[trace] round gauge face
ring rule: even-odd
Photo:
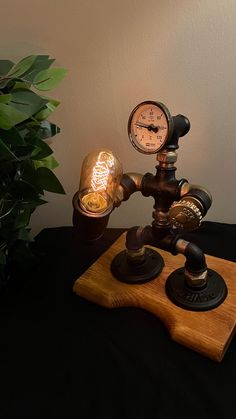
[[[136,149],[141,152],[147,154],[152,154],[156,153],[164,147],[173,130],[173,120],[167,108],[161,103],[150,101],[145,101],[135,107],[130,116],[128,123],[128,132],[131,142]]]

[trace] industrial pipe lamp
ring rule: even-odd
[[[223,303],[227,295],[227,284],[221,275],[207,266],[205,255],[199,247],[194,244],[183,239],[183,232],[199,229],[202,218],[207,214],[212,202],[212,197],[205,187],[190,184],[186,179],[177,180],[175,176],[177,156],[176,151],[179,147],[179,139],[187,134],[190,128],[190,123],[187,117],[182,115],[172,116],[164,104],[154,101],[146,101],[137,105],[131,113],[128,122],[128,135],[131,143],[137,151],[146,154],[155,154],[157,162],[155,174],[123,173],[121,163],[109,149],[95,151],[86,156],[82,165],[79,190],[73,197],[73,224],[80,232],[85,241],[92,241],[101,237],[108,223],[110,214],[135,192],[139,190],[144,197],[153,197],[154,203],[153,219],[151,224],[144,227],[136,226],[130,228],[126,234],[125,248],[113,258],[110,268],[113,276],[119,281],[129,284],[142,284],[157,278],[163,270],[165,260],[157,249],[166,251],[173,255],[182,254],[185,258],[185,264],[171,272],[166,281],[165,286],[166,295],[172,303],[186,310],[197,311],[207,311],[215,308]]]

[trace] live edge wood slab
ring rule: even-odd
[[[170,273],[177,268],[184,266],[185,260],[184,256],[180,255],[174,256],[164,251],[157,249],[164,259],[165,266],[161,274],[156,278],[147,283],[140,285],[131,285],[120,282],[114,278],[110,270],[111,263],[116,254],[125,248],[125,233],[123,233],[113,245],[92,265],[76,280],[73,287],[73,291],[80,296],[103,307],[112,308],[129,306],[138,307],[146,310],[152,313],[163,321],[168,330],[170,335],[173,340],[217,362],[221,362],[225,354],[235,332],[236,322],[236,263],[205,254],[208,267],[218,272],[224,279],[227,285],[228,291],[228,295],[222,304],[216,308],[208,311],[200,312],[186,310],[179,307],[170,301],[165,292],[165,282]]]

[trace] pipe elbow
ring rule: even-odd
[[[186,262],[185,266],[188,271],[190,272],[199,273],[205,271],[207,267],[206,263],[205,256],[201,249],[193,243],[189,243],[186,248],[185,252]]]
[[[188,198],[188,197],[196,199],[200,204],[202,208],[201,212],[204,217],[211,206],[212,202],[212,196],[211,194],[206,188],[199,185],[190,184],[186,182],[182,185],[181,190],[181,198]]]
[[[184,255],[186,259],[185,266],[188,272],[195,273],[193,274],[198,274],[205,271],[207,268],[205,256],[203,252],[198,246],[193,243],[186,241],[182,239],[178,239],[175,246],[176,252]]]
[[[120,205],[122,201],[124,201],[128,200],[131,195],[136,192],[141,190],[143,175],[138,173],[124,173],[122,177],[120,183],[120,184],[117,190],[115,201],[115,206],[119,206]]]
[[[131,251],[135,251],[140,249],[146,244],[152,244],[153,242],[153,235],[151,226],[141,227],[135,226],[131,228],[127,231],[126,238],[126,248]]]

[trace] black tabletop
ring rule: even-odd
[[[0,295],[0,419],[127,419],[173,419],[178,417],[191,419],[230,418],[235,410],[236,340],[235,336],[222,362],[217,363],[172,341],[163,324],[153,315],[141,309],[135,308],[106,309],[89,302],[74,294],[72,288],[74,281],[116,240],[125,229],[107,229],[102,237],[93,245],[83,244],[77,231],[72,227],[46,228],[36,237],[35,246],[39,259],[31,271],[13,281]],[[205,253],[236,262],[236,225],[210,222],[204,222],[198,231],[186,234],[185,238],[199,245]]]

